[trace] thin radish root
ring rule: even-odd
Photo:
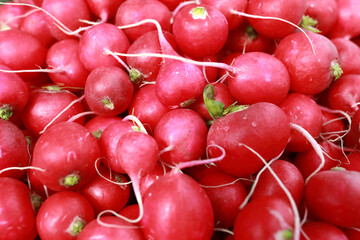
[[[98,158],[95,162],[95,169],[98,175],[105,180],[116,185],[122,186],[131,184],[133,182],[131,181],[122,183],[122,182],[113,181],[113,180],[107,178],[101,174],[98,168],[98,163],[100,159],[101,161],[101,158]],[[110,178],[111,176],[111,168],[110,170]]]
[[[192,1],[188,1],[182,2],[173,10],[171,20],[170,18],[170,22],[172,25],[174,18],[179,11],[181,9],[186,6],[191,4],[195,4],[200,5],[200,1],[198,0],[194,0]]]
[[[206,188],[217,188],[224,187],[232,185],[241,180],[246,181],[254,182],[255,181],[250,179],[244,178],[237,178],[237,179],[229,183],[219,185],[211,186],[204,185],[200,184],[201,187]]]
[[[61,73],[66,71],[63,69],[44,69],[38,68],[40,69],[33,69],[17,70],[8,70],[0,69],[0,72],[9,73],[42,73]]]
[[[269,20],[275,20],[287,23],[288,24],[293,26],[299,30],[305,35],[309,42],[311,46],[313,52],[316,57],[316,53],[314,45],[307,33],[300,27],[297,25],[289,21],[277,17],[265,16],[254,15],[241,12],[235,10],[231,10],[231,13],[234,14],[245,17],[258,19]]]
[[[43,172],[46,170],[41,168],[30,166],[26,166],[24,167],[11,167],[5,168],[1,170],[0,169],[0,174],[1,174],[7,171],[14,170],[30,170],[28,169],[37,170]]]
[[[321,161],[321,162],[316,170],[308,176],[309,177],[305,180],[305,184],[316,174],[323,168],[325,163],[325,159],[323,153],[323,152],[320,146],[316,141],[305,129],[298,125],[293,123],[290,123],[290,127],[293,129],[294,129],[299,132],[307,139],[314,149],[317,155],[320,157]]]
[[[222,228],[214,228],[214,231],[222,232],[227,233],[228,233],[228,234],[233,236],[235,234],[233,232],[228,229]]]
[[[139,128],[141,133],[142,132],[146,134],[148,134],[144,126],[141,122],[136,116],[132,115],[129,115],[125,117],[125,119],[124,117],[122,121],[126,121],[129,120],[133,121],[135,127],[135,123]]]
[[[114,57],[127,71],[129,74],[131,71],[131,70],[127,64],[120,58],[114,53],[107,49],[104,52],[105,55],[110,55]]]
[[[15,20],[19,19],[24,18],[38,11],[40,11],[39,9],[35,9],[30,11],[29,11],[24,14],[16,16],[12,18],[7,20],[6,22],[0,23],[1,27],[0,25],[0,29],[4,29],[2,28],[8,26],[9,23]]]
[[[300,231],[301,227],[300,222],[300,218],[296,203],[295,202],[289,191],[285,186],[283,183],[270,166],[269,164],[261,155],[251,148],[244,144],[240,143],[239,146],[243,146],[245,147],[254,154],[264,163],[266,167],[278,183],[286,195],[288,199],[293,210],[294,216],[294,230],[293,237],[294,235],[294,240],[299,240],[300,238]]]
[[[84,98],[84,94],[83,96],[73,101],[66,107],[56,116],[45,126],[43,130],[38,133],[40,134],[44,133],[51,124],[57,119],[66,111],[76,103],[82,101]]]
[[[95,115],[98,113],[91,111],[86,111],[88,112],[83,112],[73,116],[69,119],[68,118],[67,122],[71,122],[75,121],[80,118],[84,116],[91,115]]]

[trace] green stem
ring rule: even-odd
[[[77,236],[82,230],[85,227],[86,223],[83,219],[78,216],[75,216],[72,222],[69,227],[66,231],[72,236]]]
[[[79,175],[75,174],[71,174],[67,175],[67,176],[63,178],[61,186],[62,185],[66,187],[71,187],[79,183],[80,177]]]
[[[13,113],[12,107],[9,105],[6,104],[4,105],[0,108],[0,118],[4,119],[5,120],[9,120]]]
[[[101,100],[105,107],[110,109],[111,110],[115,109],[114,108],[114,105],[110,98],[108,97],[106,97]]]
[[[334,80],[335,82],[338,78],[339,79],[343,72],[343,69],[342,71],[340,64],[336,61],[338,60],[333,60],[331,63],[331,75],[335,78]]]

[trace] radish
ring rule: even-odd
[[[27,142],[24,135],[16,125],[11,122],[0,119],[0,170],[3,170],[9,167],[14,167],[29,166],[29,158],[28,147]],[[20,178],[24,175],[24,171],[6,171],[0,175],[1,177],[5,177]]]
[[[94,212],[92,207],[85,197],[76,192],[68,191],[62,191],[55,194],[46,199],[40,208],[36,218],[36,224],[39,236],[42,240],[54,240],[77,239],[78,235],[87,223],[94,219]]]
[[[237,72],[235,76],[228,78],[228,83],[229,89],[233,96],[238,102],[240,104],[251,104],[259,102],[269,102],[275,104],[280,104],[286,97],[290,88],[290,77],[286,67],[281,61],[269,54],[258,52],[252,52],[250,53],[246,53],[236,58],[233,63],[233,66],[237,67]],[[258,70],[262,68],[262,72]],[[268,91],[268,89],[272,89],[272,91]]]
[[[98,239],[107,240],[116,240],[120,238],[130,240],[142,240],[144,239],[140,229],[132,224],[125,221],[114,216],[105,216],[100,218],[101,224],[97,218],[88,223],[78,236],[78,240]]]
[[[319,137],[322,127],[323,120],[322,115],[320,108],[314,100],[307,96],[299,93],[292,93],[287,95],[286,99],[280,104],[280,108],[284,111],[289,118],[291,122],[297,124],[301,126],[305,129],[315,138]],[[302,134],[295,130],[291,130],[291,134],[289,142],[286,147],[287,150],[294,152],[300,152],[308,150],[311,146],[310,144]]]
[[[344,117],[340,117],[334,113],[326,111],[327,110],[322,110],[323,120],[322,131],[321,129],[320,137],[327,140],[333,141],[337,141],[342,139],[350,130],[351,129],[345,129],[345,124],[343,120]],[[350,121],[349,124],[351,123]]]
[[[173,32],[175,40],[179,48],[187,55],[200,58],[217,53],[224,45],[226,41],[228,32],[228,24],[226,18],[220,11],[213,7],[208,5],[189,5],[180,9],[178,13],[175,16],[173,24]]]
[[[316,94],[321,92],[327,88],[331,84],[334,79],[338,79],[342,72],[338,62],[339,56],[335,45],[327,38],[319,34],[308,32],[307,35],[315,47],[315,55],[308,40],[304,34],[300,32],[296,32],[289,35],[281,40],[275,52],[275,56],[284,63],[290,75],[291,83],[290,91],[306,94]]]
[[[14,113],[20,113],[25,107],[27,103],[29,97],[29,93],[25,83],[17,74],[13,73],[6,73],[0,72],[0,118],[7,120],[9,120]],[[4,65],[0,65],[0,69],[7,70],[12,70]]]
[[[357,171],[360,172],[360,153],[358,152],[352,152],[346,155],[347,156],[342,156],[341,160],[340,158],[341,163],[340,167],[342,167],[346,169],[347,170]]]
[[[139,186],[142,198],[143,197],[144,197],[146,190],[156,181],[162,176],[169,172],[169,168],[168,168],[163,164],[159,162],[158,160],[155,166],[152,171],[151,171],[146,175],[142,178],[140,179]],[[136,218],[136,217],[137,216],[133,217]]]
[[[178,240],[183,239],[189,240],[206,239],[210,240],[213,232],[214,222],[214,218],[211,203],[204,189],[201,188],[199,184],[190,177],[175,171],[173,171],[160,178],[152,184],[146,192],[144,198],[144,215],[141,224],[142,230],[146,239],[169,239]]]
[[[100,138],[104,130],[111,124],[115,122],[121,122],[122,120],[122,118],[118,116],[112,117],[96,116],[92,118],[84,125],[88,130],[90,132],[98,139]]]
[[[58,73],[49,73],[51,80],[56,84],[63,85],[67,87],[73,88],[73,90],[84,88],[87,77],[89,73],[84,66],[80,60],[78,51],[79,47],[79,41],[72,39],[66,39],[57,42],[50,47],[48,51],[46,59],[46,63],[49,68],[58,69],[62,69],[65,71]]]
[[[129,105],[133,95],[133,86],[127,74],[121,69],[117,67],[113,66],[99,66],[91,71],[86,81],[85,86],[85,91],[84,93],[85,99],[90,109],[99,115],[104,116],[115,116],[125,111]]]
[[[324,240],[348,240],[344,232],[335,226],[334,225],[323,222],[316,221],[314,222],[309,222],[305,223],[302,227],[303,232],[302,235],[301,240],[311,239]]]
[[[0,62],[10,68],[14,70],[22,70],[38,68],[43,66],[45,62],[45,58],[47,50],[40,42],[38,39],[27,33],[19,30],[8,30],[6,31],[0,31]],[[38,73],[19,73],[19,75],[24,81],[28,81],[37,77]]]
[[[107,1],[99,0],[86,0],[88,6],[92,13],[99,18],[102,22],[106,22],[109,20],[114,18],[116,14],[116,12],[118,8],[124,1],[125,0],[105,0]]]
[[[142,20],[151,18],[157,21],[161,25],[162,29],[166,31],[170,31],[171,27],[170,22],[171,14],[168,8],[164,4],[159,1],[155,0],[129,0],[122,3],[119,7],[116,14],[115,25],[120,26],[131,24],[138,22]],[[145,25],[123,30],[131,42],[135,41],[138,38],[142,35],[150,31],[155,30],[155,27],[152,25],[146,24]]]
[[[360,112],[358,109],[352,117],[351,125],[350,126],[350,130],[347,135],[346,134],[344,138],[346,146],[354,149],[359,149],[360,145]]]
[[[348,40],[344,38],[334,38],[336,39],[331,39],[331,40],[337,49],[339,53],[339,63],[343,71],[343,74],[360,74],[360,47],[350,40]]]
[[[288,21],[296,25],[300,24],[302,17],[305,12],[306,8],[306,0],[290,0],[285,2],[277,0],[270,0],[266,1],[256,0],[249,1],[246,13],[253,15],[269,17],[274,17],[283,19]],[[295,31],[295,27],[287,23],[272,19],[265,19],[249,18],[248,20],[251,26],[259,33],[265,36],[270,38],[277,39],[283,38],[288,35]],[[289,11],[290,8],[293,11]]]
[[[27,13],[29,9],[28,8],[23,6],[5,5],[0,5],[0,29],[1,31],[11,29],[19,29],[24,19],[22,16]]]
[[[256,156],[244,147],[238,144],[245,144],[252,148],[268,161],[282,153],[286,146],[290,135],[290,124],[289,119],[281,109],[272,103],[257,103],[249,106],[246,110],[232,113],[216,120],[210,128],[207,137],[207,145],[219,145],[225,149],[226,155],[223,160],[216,164],[220,169],[234,176],[245,176],[253,174],[260,170],[263,164]],[[209,152],[209,157],[219,156],[219,151],[211,148]]]
[[[170,111],[170,110],[159,101],[157,97],[154,85],[146,85],[139,89],[134,95],[128,109],[128,112],[137,117],[138,117],[148,132],[152,134],[154,133],[156,125],[165,114]]]
[[[85,20],[90,20],[90,14],[89,9],[85,1],[86,0],[65,0],[61,1],[53,0],[44,0],[41,6],[44,10],[48,12],[69,29],[75,30],[84,25],[83,23],[79,21],[80,19]],[[66,39],[72,36],[67,35],[60,31],[58,27],[58,23],[51,18],[48,18],[48,22],[52,35],[58,40]]]
[[[38,140],[34,149],[32,164],[31,165],[46,170],[43,172],[31,170],[29,174],[37,175],[43,184],[49,188],[56,191],[71,190],[75,190],[86,184],[88,182],[96,175],[95,166],[94,168],[96,159],[100,157],[100,149],[96,140],[86,128],[79,124],[72,122],[61,122],[48,129]]]
[[[329,105],[333,109],[341,110],[347,112],[351,117],[359,108],[356,103],[360,100],[360,74],[350,74],[342,77],[331,86],[329,91],[328,98]]]
[[[107,23],[104,23],[93,26],[85,31],[80,39],[79,51],[79,55],[80,59],[86,68],[90,71],[100,66],[116,66],[120,67],[121,65],[114,57],[106,55],[105,52],[107,50],[117,52],[126,52],[130,45],[129,41],[127,37],[123,31],[119,29],[114,25]]]
[[[305,188],[305,203],[311,214],[318,219],[342,227],[354,227],[360,225],[359,203],[358,199],[360,194],[358,187],[360,179],[360,173],[355,171],[339,170],[329,170],[320,172],[312,177],[308,182]]]
[[[161,151],[160,159],[171,165],[183,162],[199,159],[205,152],[207,129],[205,122],[199,114],[192,110],[188,109],[176,109],[165,114],[160,120],[155,128],[154,137]]]
[[[32,205],[30,196],[31,196],[30,190],[28,188],[24,183],[19,180],[13,178],[5,177],[0,177],[0,195],[5,197],[0,197],[0,212],[1,210],[0,219],[1,225],[0,223],[1,238],[3,239],[24,240],[22,239],[34,240],[37,234],[36,227],[36,222],[35,213]]]
[[[271,239],[292,239],[293,235],[292,230],[294,226],[294,219],[292,210],[287,202],[281,198],[273,196],[268,196],[256,199],[246,205],[244,209],[239,212],[234,223],[234,236],[236,240]]]

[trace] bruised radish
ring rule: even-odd
[[[70,191],[62,191],[55,194],[46,199],[40,208],[36,218],[37,224],[37,228],[39,235],[42,240],[75,240],[81,231],[87,223],[94,219],[94,210],[87,199],[79,193]]]
[[[39,40],[28,33],[18,30],[9,30],[5,31],[0,31],[0,62],[13,70],[21,70],[34,69],[44,66],[47,49],[43,46]],[[39,73],[19,73],[19,75],[24,81],[28,81],[37,77]]]
[[[104,116],[115,116],[125,111],[129,105],[133,95],[133,86],[127,74],[121,69],[117,67],[113,66],[101,66],[92,70],[86,80],[84,96],[87,103],[91,110],[99,115]]]
[[[4,197],[0,197],[0,223],[1,221],[0,227],[1,237],[2,239],[23,240],[25,239],[30,240],[34,240],[37,235],[36,226],[36,222],[35,213],[30,199],[31,194],[29,189],[24,183],[19,180],[13,178],[5,177],[0,177],[0,195]]]
[[[334,79],[338,79],[342,72],[338,63],[339,57],[336,47],[329,39],[319,34],[308,32],[306,33],[314,47],[314,51],[307,37],[302,32],[297,32],[289,35],[281,40],[275,51],[275,56],[284,63],[290,75],[291,83],[290,91],[306,94],[316,94],[321,92],[327,88],[331,84]]]
[[[53,16],[70,30],[75,30],[85,25],[81,22],[78,20],[90,20],[90,13],[87,5],[85,0],[65,0],[61,1],[53,0],[44,0],[42,4],[42,8]],[[48,17],[48,23],[51,32],[54,37],[58,40],[66,39],[72,36],[67,35],[60,30],[58,26],[59,23],[53,20],[52,18]]]
[[[125,1],[123,0],[86,0],[87,3],[91,12],[101,20],[105,22],[113,18],[116,14],[118,7]]]
[[[7,120],[9,120],[13,113],[20,113],[25,107],[28,101],[29,93],[25,83],[17,74],[13,73],[6,73],[0,72],[0,118]],[[12,70],[4,65],[0,65],[0,69],[7,70]]]
[[[46,63],[49,68],[58,69],[62,69],[64,72],[56,73],[49,73],[51,80],[56,84],[63,85],[67,87],[78,88],[84,88],[87,77],[89,73],[80,60],[78,51],[79,47],[79,41],[72,39],[64,39],[66,40],[59,41],[54,44],[49,48],[46,59]]]
[[[126,52],[130,45],[128,38],[122,30],[118,29],[115,25],[107,23],[103,23],[94,26],[86,30],[83,34],[80,40],[79,51],[79,55],[80,59],[86,68],[90,71],[94,69],[99,66],[116,66],[120,67],[122,65],[112,56],[107,55],[104,53],[108,50],[116,52]]]
[[[354,227],[360,225],[360,203],[358,200],[360,196],[360,192],[358,187],[360,183],[360,172],[344,170],[329,170],[320,172],[312,177],[308,182],[305,189],[305,202],[308,209],[311,214],[318,219],[342,227]]]
[[[233,63],[233,66],[237,68],[235,77],[230,76],[228,79],[228,85],[230,91],[239,104],[251,104],[259,102],[268,102],[279,105],[286,97],[290,87],[290,76],[285,66],[281,61],[269,54],[258,52],[252,52],[250,53],[246,53],[237,57]],[[260,72],[259,69],[263,69]]]
[[[5,169],[9,167],[14,167],[29,166],[29,158],[28,147],[27,142],[24,135],[16,125],[11,122],[0,119],[0,170]],[[8,177],[19,178],[24,175],[25,171],[6,171],[0,175],[2,177]]]
[[[277,106],[271,103],[266,103],[262,102],[251,105],[245,110],[232,113],[216,120],[210,128],[207,138],[207,145],[217,145],[223,147],[226,153],[225,158],[216,164],[220,169],[234,176],[247,176],[255,173],[262,168],[263,162],[255,155],[245,147],[240,145],[240,143],[252,148],[268,161],[280,155],[284,150],[290,136],[290,124],[289,119],[285,113]],[[209,148],[209,157],[219,156],[220,152],[215,148]]]
[[[43,184],[49,188],[57,191],[70,190],[76,190],[91,180],[96,175],[95,166],[95,162],[100,156],[100,150],[96,139],[86,128],[79,124],[72,122],[62,122],[56,124],[41,135],[35,146],[33,155],[32,166],[44,169],[44,171],[32,170],[28,173],[37,175]]]
[[[160,158],[171,165],[183,162],[199,159],[205,152],[207,129],[205,122],[199,114],[192,110],[188,109],[177,109],[169,112],[162,117],[155,128],[154,137],[162,151]]]
[[[294,215],[290,206],[284,199],[273,196],[268,196],[259,198],[247,204],[240,212],[237,216],[233,226],[235,240],[246,240],[269,239],[292,239],[292,231],[294,224]]]
[[[292,93],[287,95],[286,99],[280,104],[281,109],[284,111],[289,118],[291,123],[294,123],[301,126],[306,130],[315,138],[319,137],[322,127],[323,120],[322,115],[320,108],[315,101],[308,96],[302,94],[296,93]],[[306,139],[301,133],[293,129],[291,131],[291,136],[289,142],[286,147],[287,150],[295,152],[300,152],[305,151],[311,147],[310,143]]]
[[[197,5],[193,4],[181,8],[174,18],[173,27],[173,32],[175,40],[179,48],[187,55],[200,58],[217,53],[224,45],[226,41],[228,32],[228,24],[224,15],[214,7],[207,5]]]
[[[170,22],[171,14],[168,8],[164,4],[159,1],[155,0],[127,0],[120,5],[117,11],[116,16],[115,23],[117,26],[121,26],[135,23],[145,19],[153,19],[160,23],[162,29],[166,31],[170,31],[171,27]],[[131,28],[123,30],[132,43],[134,41],[142,35],[148,32],[156,29],[154,25],[150,24],[144,24],[144,25]]]
[[[286,20],[296,25],[299,25],[305,12],[306,8],[306,0],[290,0],[286,1],[276,0],[269,0],[265,1],[259,0],[250,0],[246,12],[249,14],[260,16],[282,18],[280,19]],[[283,22],[278,20],[268,19],[248,18],[250,25],[259,33],[267,37],[277,39],[283,38],[289,34],[295,31],[296,28],[288,23]]]
[[[156,239],[160,240],[164,239],[181,240],[196,240],[200,239],[205,240],[210,240],[213,232],[214,222],[214,218],[211,203],[206,193],[195,180],[186,175],[173,171],[161,177],[151,185],[145,194],[144,199],[144,215],[141,222],[142,230],[146,239]]]

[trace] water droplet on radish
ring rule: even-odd
[[[257,124],[256,122],[252,122],[251,124],[254,128],[255,126],[256,128]]]

